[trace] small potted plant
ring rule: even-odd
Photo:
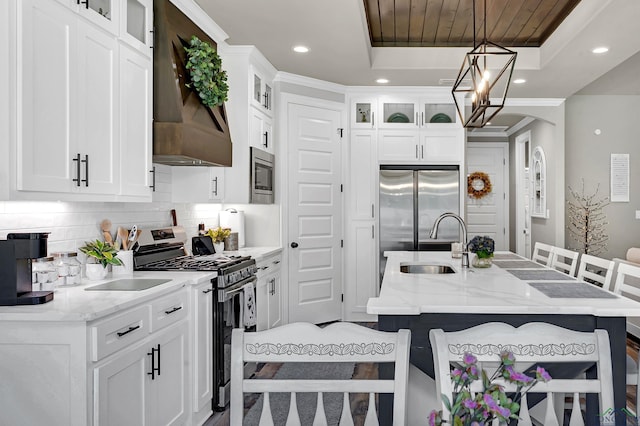
[[[495,244],[493,239],[487,236],[476,236],[468,243],[468,250],[475,254],[472,264],[475,267],[490,267],[492,264],[492,259],[494,255]]]
[[[107,269],[108,265],[114,265],[118,266],[122,265],[121,260],[117,258],[117,251],[112,244],[98,240],[86,242],[84,246],[78,249],[87,256],[88,261],[85,268],[87,278],[91,280],[97,280],[105,278],[107,274]]]
[[[209,229],[206,234],[211,238],[213,243],[214,247],[216,253],[221,253],[224,249],[224,242],[227,237],[231,234],[231,230],[228,228],[221,228],[220,226],[214,229]]]

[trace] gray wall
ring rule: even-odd
[[[563,245],[561,241],[556,240],[556,231],[564,219],[557,214],[560,204],[564,203],[564,192],[559,193],[558,188],[553,183],[558,181],[558,144],[555,138],[556,129],[554,124],[540,120],[535,120],[514,134],[510,138],[510,222],[510,250],[515,251],[516,245],[516,216],[516,196],[515,192],[516,186],[516,174],[515,141],[516,137],[528,131],[531,132],[530,148],[532,153],[537,146],[541,147],[544,152],[546,161],[547,193],[547,209],[550,213],[547,219],[531,217],[531,248],[537,241],[553,245]]]
[[[599,195],[608,197],[610,193],[610,153],[630,153],[630,201],[626,203],[613,203],[604,209],[608,222],[607,229],[609,237],[608,249],[599,256],[607,258],[620,257],[624,258],[629,247],[640,247],[640,220],[635,219],[635,211],[640,209],[640,195],[638,184],[640,180],[640,145],[637,128],[640,123],[640,96],[595,96],[577,95],[566,100],[566,137],[565,198],[570,196],[567,187],[581,192],[583,179],[586,194],[592,194],[600,184]],[[567,244],[571,244],[568,232],[566,232]],[[600,136],[593,133],[597,129],[601,130]]]

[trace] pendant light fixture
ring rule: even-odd
[[[517,53],[487,40],[487,13],[486,0],[484,2],[483,38],[480,43],[476,45],[476,1],[473,0],[473,50],[467,53],[453,87],[452,93],[458,114],[465,128],[480,128],[485,126],[504,106],[509,85],[515,65]],[[469,80],[472,86],[467,85]]]

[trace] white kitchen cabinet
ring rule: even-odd
[[[350,100],[350,125],[352,129],[376,129],[376,123],[377,98],[373,97],[357,97]]]
[[[120,29],[119,31],[120,39],[149,58],[152,54],[153,36],[153,0],[122,0],[121,9]]]
[[[249,82],[250,86],[250,101],[251,105],[267,114],[267,115],[272,116],[273,106],[273,75],[263,71],[256,65],[251,65]]]
[[[122,1],[96,0],[81,5],[55,0],[26,0],[19,3],[20,11],[17,33],[18,102],[16,149],[15,184],[11,199],[27,199],[93,201],[150,201],[152,64],[150,56],[136,58],[135,53],[118,40],[118,32],[99,24],[104,21],[115,22],[97,12],[107,13],[114,18],[118,16]]]
[[[19,95],[22,101],[17,168],[17,189],[26,191],[75,192],[94,194],[112,194],[117,192],[117,143],[117,123],[114,90],[117,86],[117,43],[115,39],[76,16],[72,11],[52,0],[26,0],[21,4],[23,15],[21,31],[23,43],[21,60],[24,72],[19,81]]]
[[[350,266],[345,270],[346,281],[345,290],[345,320],[352,321],[369,321],[373,318],[366,313],[366,306],[369,298],[378,296],[380,278],[376,275],[378,258],[377,247],[376,221],[370,220],[368,221],[351,221],[346,235],[347,241],[346,264]]]
[[[120,45],[120,93],[119,97],[120,125],[120,194],[134,197],[150,199],[153,188],[153,184],[152,145],[152,59],[144,56],[125,45]]]
[[[450,129],[436,130],[428,128],[415,131],[401,130],[379,130],[379,159],[381,163],[412,163],[435,164],[460,164],[464,158],[464,129]]]
[[[272,121],[270,117],[258,110],[252,107],[250,115],[250,137],[249,141],[250,145],[271,153],[273,154],[274,150],[273,141]]]
[[[213,320],[212,316],[213,310],[213,282],[208,282],[195,286],[190,290],[192,307],[191,314],[192,327],[190,327],[191,336],[192,370],[192,405],[193,415],[192,424],[202,424],[212,413],[211,401],[213,396],[213,339]]]
[[[217,167],[180,166],[172,168],[172,201],[177,202],[211,202],[220,203],[224,201],[225,190],[224,179],[225,168]]]
[[[97,411],[94,417],[94,425],[179,425],[184,423],[189,414],[187,410],[186,362],[187,350],[187,322],[183,321],[178,324],[160,331],[152,338],[139,345],[121,351],[94,370],[95,385],[94,401]]]
[[[418,98],[409,96],[384,96],[380,98],[378,103],[379,107],[379,121],[377,125],[379,129],[417,129],[419,126],[419,114],[420,104]]]
[[[232,155],[233,159],[232,167],[225,168],[224,181],[225,203],[250,204],[250,147],[256,147],[274,154],[278,151],[276,147],[277,141],[275,134],[279,132],[275,125],[277,121],[273,108],[275,100],[273,94],[268,96],[270,108],[263,107],[263,100],[257,101],[258,93],[272,92],[272,87],[269,83],[275,78],[276,70],[254,46],[219,46],[223,69],[227,71],[229,88],[228,101],[225,103],[233,147]]]
[[[378,280],[376,276],[377,266],[377,220],[378,214],[377,201],[378,185],[377,143],[376,136],[383,131],[353,129],[346,154],[347,158],[348,181],[345,190],[345,199],[348,200],[346,216],[345,253],[345,264],[350,265],[345,271],[344,302],[343,308],[345,320],[354,321],[367,321],[373,319],[365,313],[368,298],[377,296]]]
[[[118,35],[119,15],[122,0],[55,0],[59,3],[64,5],[90,22],[115,35]]]
[[[282,302],[281,279],[281,265],[282,256],[280,251],[257,262],[256,306],[257,312],[257,331],[265,330],[282,325]]]

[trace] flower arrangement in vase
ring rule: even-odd
[[[214,245],[215,253],[221,253],[224,249],[224,243],[225,239],[229,237],[231,233],[231,229],[218,226],[217,228],[213,229],[209,229],[206,234],[211,238]]]
[[[468,243],[468,250],[475,254],[472,264],[475,267],[490,267],[492,263],[491,259],[492,259],[494,255],[495,243],[493,239],[487,236],[476,236]]]
[[[500,365],[489,378],[484,370],[480,371],[477,366],[477,358],[468,352],[464,354],[462,366],[451,371],[451,379],[454,385],[451,399],[446,395],[442,395],[444,404],[450,413],[450,419],[442,420],[442,411],[431,410],[428,422],[430,426],[439,426],[445,423],[457,426],[471,426],[490,425],[494,420],[498,420],[501,424],[508,424],[510,419],[518,419],[522,395],[532,388],[537,382],[548,382],[551,378],[544,368],[538,366],[534,378],[514,370],[515,358],[511,352],[504,351],[500,355]],[[493,383],[497,378],[516,385],[515,397],[510,391],[509,397],[500,383]],[[482,379],[483,391],[472,393],[470,389],[471,382]]]

